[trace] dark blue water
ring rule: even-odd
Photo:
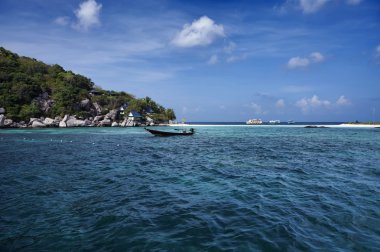
[[[141,128],[92,128],[78,129],[0,130],[0,251],[76,251],[80,250],[121,251],[295,251],[380,251],[380,129],[307,129],[300,127],[253,127],[233,126],[227,127],[197,127],[195,136],[161,138],[151,136]]]

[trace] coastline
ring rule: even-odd
[[[313,124],[315,123],[307,124],[308,123],[302,124],[284,124],[278,125],[264,124],[258,125],[236,124],[214,124],[210,123],[208,124],[169,124],[166,126],[175,127],[296,127],[304,127],[310,125],[321,127],[330,128],[380,128],[380,124],[349,124],[345,123],[341,124]]]

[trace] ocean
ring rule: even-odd
[[[0,130],[0,251],[380,251],[380,129],[368,128],[307,128],[284,125],[258,127],[252,126],[218,126],[195,126],[196,135],[162,138],[152,136],[141,128],[9,129]]]

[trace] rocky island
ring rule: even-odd
[[[64,69],[58,65],[49,65],[35,59],[20,56],[10,51],[0,47],[0,128],[22,128],[31,127],[35,128],[48,127],[98,127],[117,126],[122,127],[166,124],[176,118],[174,111],[163,107],[148,97],[138,98],[126,92],[109,91],[97,86],[88,78]]]

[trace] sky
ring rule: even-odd
[[[162,105],[174,109],[178,120],[214,122],[243,121],[253,118],[265,120],[324,121],[380,121],[380,0],[272,0],[265,1],[243,0],[214,1],[200,0],[143,0],[139,1],[125,0],[48,0],[0,0],[0,46],[21,55],[35,58],[49,64],[58,64],[66,69],[86,76],[103,89],[129,92],[139,98],[149,96]]]

